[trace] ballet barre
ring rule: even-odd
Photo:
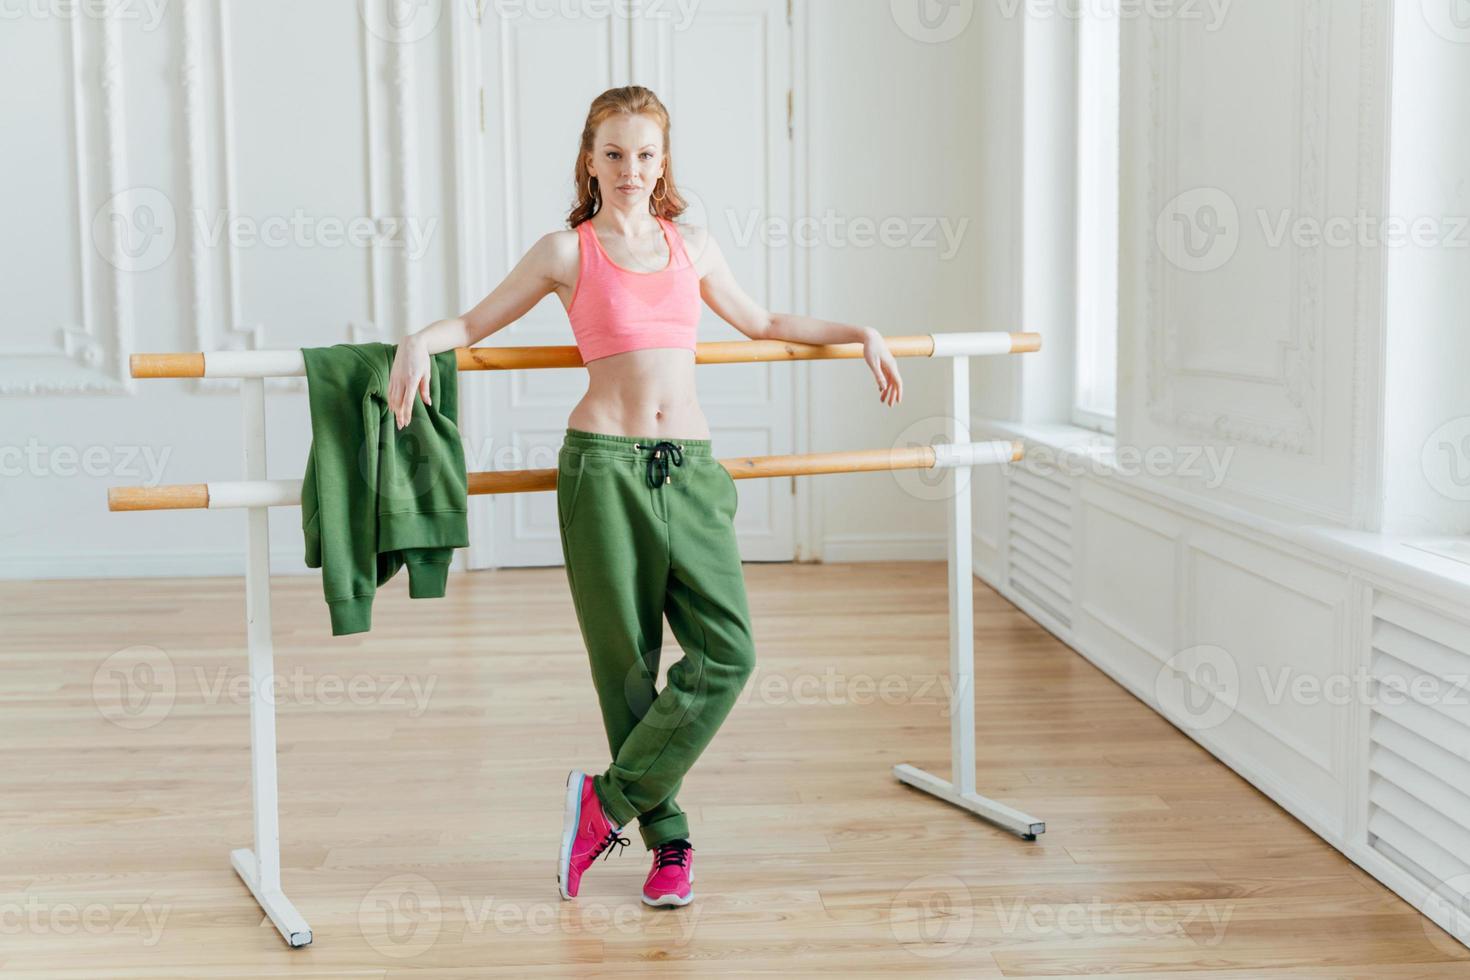
[[[925,446],[719,459],[735,479],[914,469],[949,470],[948,547],[951,772],[948,781],[908,763],[893,766],[896,779],[1031,840],[1045,831],[1044,821],[975,792],[973,584],[970,468],[1020,460],[1023,444],[1013,440],[969,441],[969,357],[1037,352],[1042,339],[1035,333],[964,332],[884,338],[894,357],[943,357],[950,360],[946,443]],[[245,480],[152,487],[109,487],[110,511],[247,508],[248,514],[245,569],[248,665],[252,693],[271,690],[274,671],[269,582],[268,508],[300,504],[302,480],[268,480],[266,469],[265,378],[305,375],[304,357],[299,350],[133,354],[129,363],[134,378],[241,378]],[[269,697],[251,696],[250,717],[253,847],[230,851],[231,866],[292,948],[312,943],[312,929],[284,893],[281,881],[275,709]],[[698,343],[696,364],[862,358],[863,344],[812,345],[775,340]],[[583,367],[576,346],[458,348],[456,354],[458,370],[508,370]],[[555,490],[556,468],[467,473],[470,495]]]
[[[299,349],[267,351],[227,351],[165,354],[141,353],[130,356],[130,368],[133,378],[248,378],[305,376],[305,361]],[[1041,335],[1033,333],[974,332],[885,337],[885,343],[894,357],[937,357],[978,356],[1032,352],[1040,350]],[[814,345],[778,340],[700,342],[696,349],[696,364],[764,362],[828,359],[861,358],[865,354],[861,343]],[[555,346],[456,348],[457,367],[460,371],[568,368],[585,366],[575,345]]]

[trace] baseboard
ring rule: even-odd
[[[822,545],[822,561],[831,563],[923,560],[946,561],[948,552],[947,538],[942,535],[919,536],[910,534],[838,535],[824,537]]]

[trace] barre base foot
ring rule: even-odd
[[[975,793],[962,793],[956,790],[950,781],[941,779],[908,763],[893,766],[893,775],[902,782],[970,812],[1028,840],[1032,840],[1045,831],[1045,823],[1024,812]]]
[[[263,910],[275,925],[291,947],[302,947],[312,943],[312,932],[305,920],[283,892],[278,889],[269,890],[261,888],[257,880],[257,862],[252,850],[247,847],[230,851],[231,864]]]

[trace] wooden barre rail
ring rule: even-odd
[[[746,479],[836,473],[960,467],[1021,460],[1024,446],[1020,440],[999,440],[953,446],[946,445],[732,458],[719,460],[735,479]],[[260,480],[171,485],[156,487],[109,487],[108,500],[109,511],[204,509],[262,506],[288,506],[300,503],[302,480]],[[468,473],[468,491],[470,495],[546,491],[556,489],[557,468],[530,469]]]
[[[305,375],[304,360],[299,350],[138,353],[129,357],[132,378],[273,377]],[[1040,333],[966,332],[887,337],[883,338],[894,357],[936,357],[1025,353],[1041,350]],[[779,340],[700,342],[696,349],[696,364],[862,358],[862,343],[815,345]],[[584,367],[576,345],[559,346],[485,347],[456,348],[458,370],[511,370]]]

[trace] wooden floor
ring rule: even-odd
[[[274,582],[284,887],[315,930],[313,946],[289,950],[229,867],[228,851],[251,843],[242,579],[0,583],[0,732],[7,750],[0,783],[0,977],[516,977],[780,975],[1024,977],[1441,978],[1470,976],[1470,952],[986,587],[976,584],[979,791],[1044,818],[1048,832],[1029,843],[896,782],[889,768],[905,760],[947,775],[946,575],[943,563],[745,566],[760,658],[744,700],[684,784],[680,802],[692,818],[697,900],[685,910],[648,910],[637,899],[649,859],[639,843],[595,865],[577,902],[561,902],[554,879],[565,771],[605,765],[606,745],[561,568],[456,574],[444,599],[410,601],[402,574],[379,593],[371,633],[332,639],[317,576]],[[666,634],[665,663],[680,654]]]

